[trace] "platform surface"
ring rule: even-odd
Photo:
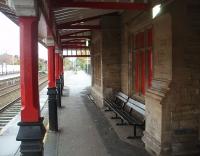
[[[20,142],[15,140],[17,139],[16,138],[19,128],[17,125],[17,124],[20,120],[20,114],[19,114],[9,122],[2,130],[0,134],[0,156],[20,156],[19,150]],[[47,102],[47,97],[48,99],[47,92],[47,87],[46,87],[40,91],[40,107],[42,112],[42,116],[45,116],[47,112],[45,105]]]
[[[65,83],[64,94],[62,98],[62,108],[58,110],[59,118],[59,132],[57,133],[52,132],[48,131],[47,136],[45,140],[45,148],[44,155],[47,156],[149,156],[145,150],[131,145],[121,140],[115,132],[105,116],[103,114],[101,110],[95,106],[95,104],[91,102],[87,96],[88,90],[87,86],[90,86],[90,77],[86,74],[82,72],[75,74],[72,72],[66,72],[65,75]]]
[[[21,76],[20,75],[18,72],[17,74],[13,74],[5,75],[0,75],[0,81],[3,80],[13,78]]]

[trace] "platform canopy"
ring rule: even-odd
[[[50,29],[55,41],[59,48],[69,50],[72,46],[74,50],[75,49],[89,48],[87,44],[87,47],[85,43],[91,40],[91,30],[97,30],[101,29],[100,20],[103,16],[108,15],[110,16],[120,14],[125,10],[130,10],[138,12],[144,11],[144,10],[148,9],[149,5],[148,0],[103,0],[105,1],[99,0],[42,0],[38,1],[38,5],[41,12],[40,16],[39,29],[39,41],[45,45],[44,40],[45,37],[48,36],[48,31],[44,29]],[[18,22],[18,18],[15,13],[15,10],[9,8],[6,0],[0,0],[0,11],[17,24]],[[8,0],[11,1],[16,1],[14,0]]]

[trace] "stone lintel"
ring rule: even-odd
[[[15,10],[16,15],[19,16],[38,16],[38,4],[37,0],[7,0],[8,5]]]

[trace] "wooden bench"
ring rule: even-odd
[[[134,126],[134,136],[132,137],[128,137],[130,140],[130,138],[134,138],[137,137],[137,130],[136,132],[137,127],[141,127],[139,128],[144,129],[145,127],[145,106],[144,104],[133,99],[129,98],[129,99],[125,106],[123,110],[122,109],[123,113],[122,118],[129,124]]]
[[[128,96],[121,92],[117,92],[114,96],[108,97],[104,99],[104,103],[107,108],[108,106],[108,109],[104,111],[116,111],[117,108],[120,109],[124,107],[125,103],[127,103],[128,99]],[[118,118],[117,116],[116,118]]]
[[[137,127],[144,129],[145,125],[145,105],[133,99],[132,99],[120,92],[115,95],[114,100],[108,99],[106,99],[104,100],[106,105],[109,109],[106,111],[112,111],[115,113],[115,117],[112,117],[112,119],[120,119],[121,121],[121,123],[117,123],[117,125],[127,125],[127,124],[135,126],[134,127],[134,136],[132,137],[130,136],[126,138],[132,139],[130,138],[136,138],[137,136],[137,130],[136,132]]]

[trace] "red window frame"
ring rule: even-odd
[[[133,48],[133,55],[132,55],[134,59],[133,66],[133,74],[134,82],[133,80],[134,91],[134,95],[145,96],[146,90],[151,87],[152,83],[153,71],[152,50],[153,44],[153,35],[152,28],[149,28],[142,31],[135,33],[134,35],[132,44]]]

